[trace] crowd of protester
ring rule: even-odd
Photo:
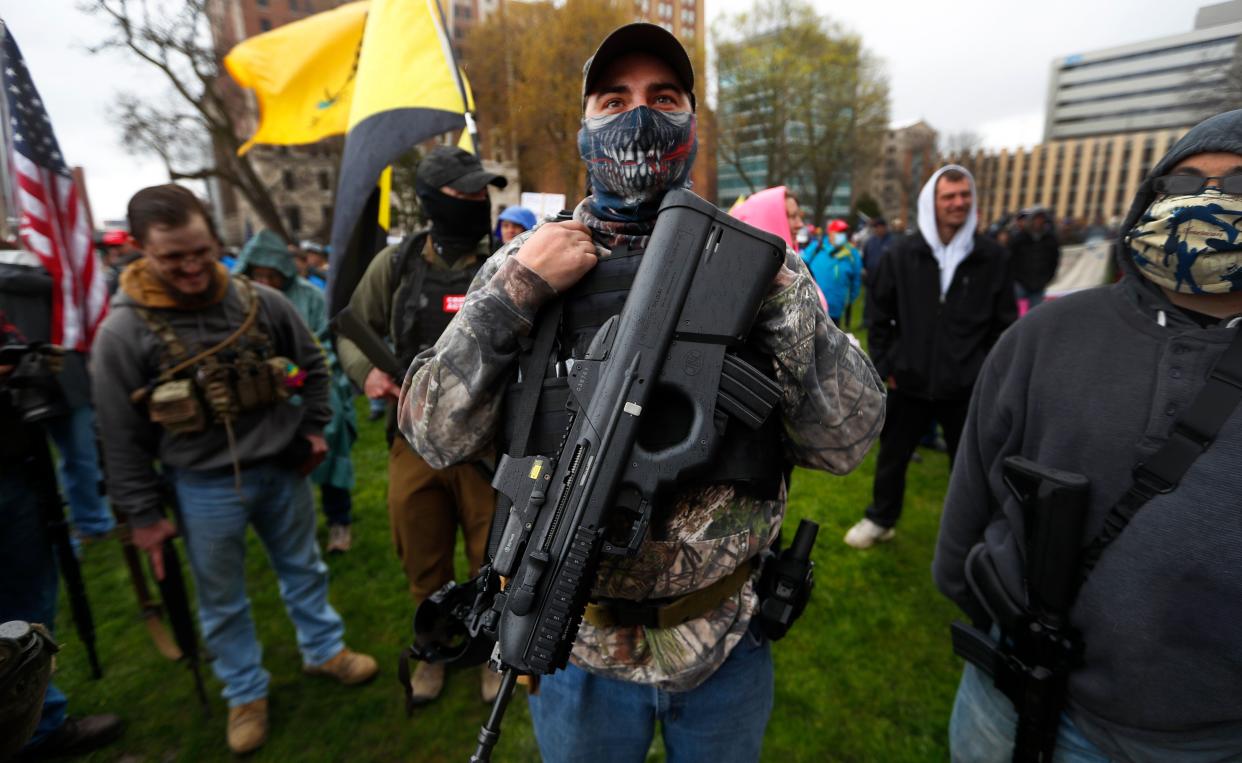
[[[1236,635],[1242,536],[1236,515],[1239,361],[1238,341],[1242,112],[1230,112],[1197,126],[1153,168],[1121,230],[1119,283],[1049,301],[1063,241],[1114,235],[1100,219],[1071,233],[1036,206],[981,230],[974,177],[960,165],[942,166],[925,182],[909,232],[876,216],[856,237],[841,218],[813,226],[795,195],[784,187],[761,190],[732,211],[738,219],[779,236],[788,250],[747,339],[779,385],[782,426],[740,441],[781,453],[782,465],[745,484],[727,469],[681,485],[644,556],[607,567],[567,669],[546,678],[530,709],[545,760],[643,759],[658,716],[671,760],[757,760],[772,705],[773,666],[751,564],[779,537],[791,465],[844,474],[878,442],[872,501],[843,539],[858,550],[893,540],[902,511],[906,470],[920,443],[942,431],[952,473],[933,574],[940,589],[1005,650],[1014,625],[971,577],[985,563],[1021,608],[1030,606],[1031,521],[1006,469],[1011,456],[1082,474],[1092,487],[1082,531],[1064,565],[1088,546],[1088,579],[1065,616],[1081,649],[1052,731],[1060,760],[1226,760],[1242,753],[1242,680]],[[694,70],[679,42],[658,27],[638,23],[615,31],[585,69],[581,154],[588,164],[643,147],[663,169],[658,184],[635,173],[592,171],[590,193],[566,220],[538,220],[530,210],[509,206],[494,220],[489,192],[508,183],[462,149],[438,145],[417,169],[417,193],[428,224],[374,255],[348,305],[408,373],[398,379],[361,343],[332,332],[324,293],[333,259],[325,247],[264,231],[227,253],[208,207],[182,186],[143,188],[128,202],[128,231],[106,231],[96,242],[113,302],[89,352],[64,352],[55,369],[55,409],[32,411],[0,394],[2,469],[5,526],[0,553],[0,619],[53,624],[58,584],[54,554],[43,540],[39,495],[20,465],[50,439],[59,455],[58,477],[78,543],[114,535],[117,518],[163,578],[170,539],[181,534],[198,595],[198,623],[229,709],[225,738],[233,753],[251,753],[268,738],[268,682],[244,581],[246,528],[253,525],[269,556],[307,674],[354,686],[380,672],[374,658],[348,648],[316,536],[314,484],[327,522],[327,553],[351,551],[357,395],[388,419],[388,508],[393,546],[415,604],[451,581],[458,533],[472,569],[482,567],[496,499],[488,476],[497,432],[511,432],[506,382],[543,305],[564,294],[598,312],[598,291],[573,297],[595,267],[616,282],[626,256],[644,251],[665,193],[685,187],[696,148]],[[968,664],[949,728],[955,761],[1008,760],[1023,709],[1015,694]],[[38,260],[11,240],[0,253],[0,326],[7,346],[46,341],[53,289]],[[117,739],[123,723],[115,714],[73,718],[53,682],[22,754],[27,760],[81,754]],[[434,702],[445,686],[444,664],[421,661],[408,682],[412,703]],[[598,611],[654,613],[671,602],[687,611],[675,625],[621,624]],[[500,678],[485,664],[478,680],[483,701],[496,698]],[[583,358],[569,340],[547,372]],[[854,306],[861,307],[867,352],[851,333]],[[601,757],[596,737],[605,724],[616,737]],[[0,379],[20,377],[20,366],[4,364]]]

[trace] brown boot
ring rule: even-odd
[[[227,740],[230,750],[237,755],[254,751],[265,743],[268,730],[268,702],[266,697],[229,709],[227,732]]]
[[[433,701],[441,694],[445,679],[445,665],[441,663],[429,663],[420,661],[411,680],[411,700],[416,704],[423,704]]]
[[[489,705],[493,704],[499,692],[501,680],[500,674],[491,669],[488,664],[484,664],[481,669],[481,696],[482,702]]]
[[[319,675],[333,678],[345,685],[354,685],[364,683],[374,678],[379,670],[376,660],[371,656],[354,652],[346,648],[323,664],[314,666],[303,664],[303,671],[310,675]]]

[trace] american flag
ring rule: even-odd
[[[54,280],[51,342],[72,349],[86,352],[107,308],[107,291],[102,268],[93,249],[85,200],[62,156],[47,113],[15,41],[6,24],[0,20],[3,35],[2,78],[8,124],[4,132],[19,220],[19,234],[24,247],[35,254]]]

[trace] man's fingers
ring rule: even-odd
[[[581,233],[589,238],[590,234],[590,230],[584,224],[579,221],[573,220],[562,222],[555,224],[564,229]]]

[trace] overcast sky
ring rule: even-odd
[[[885,62],[890,81],[893,121],[923,119],[944,133],[969,129],[980,133],[991,147],[1027,145],[1040,141],[1050,62],[1058,56],[1191,30],[1197,0],[950,0],[941,3],[924,0],[815,0],[821,11],[863,37],[864,45]],[[96,21],[76,10],[75,0],[0,0],[0,12],[15,36],[48,109],[64,155],[71,164],[84,165],[96,222],[123,217],[127,198],[138,188],[166,180],[162,166],[152,158],[131,156],[122,149],[107,110],[119,90],[164,93],[157,75],[112,53],[91,57],[83,48],[97,37]],[[751,0],[707,0],[708,20],[749,7]]]

